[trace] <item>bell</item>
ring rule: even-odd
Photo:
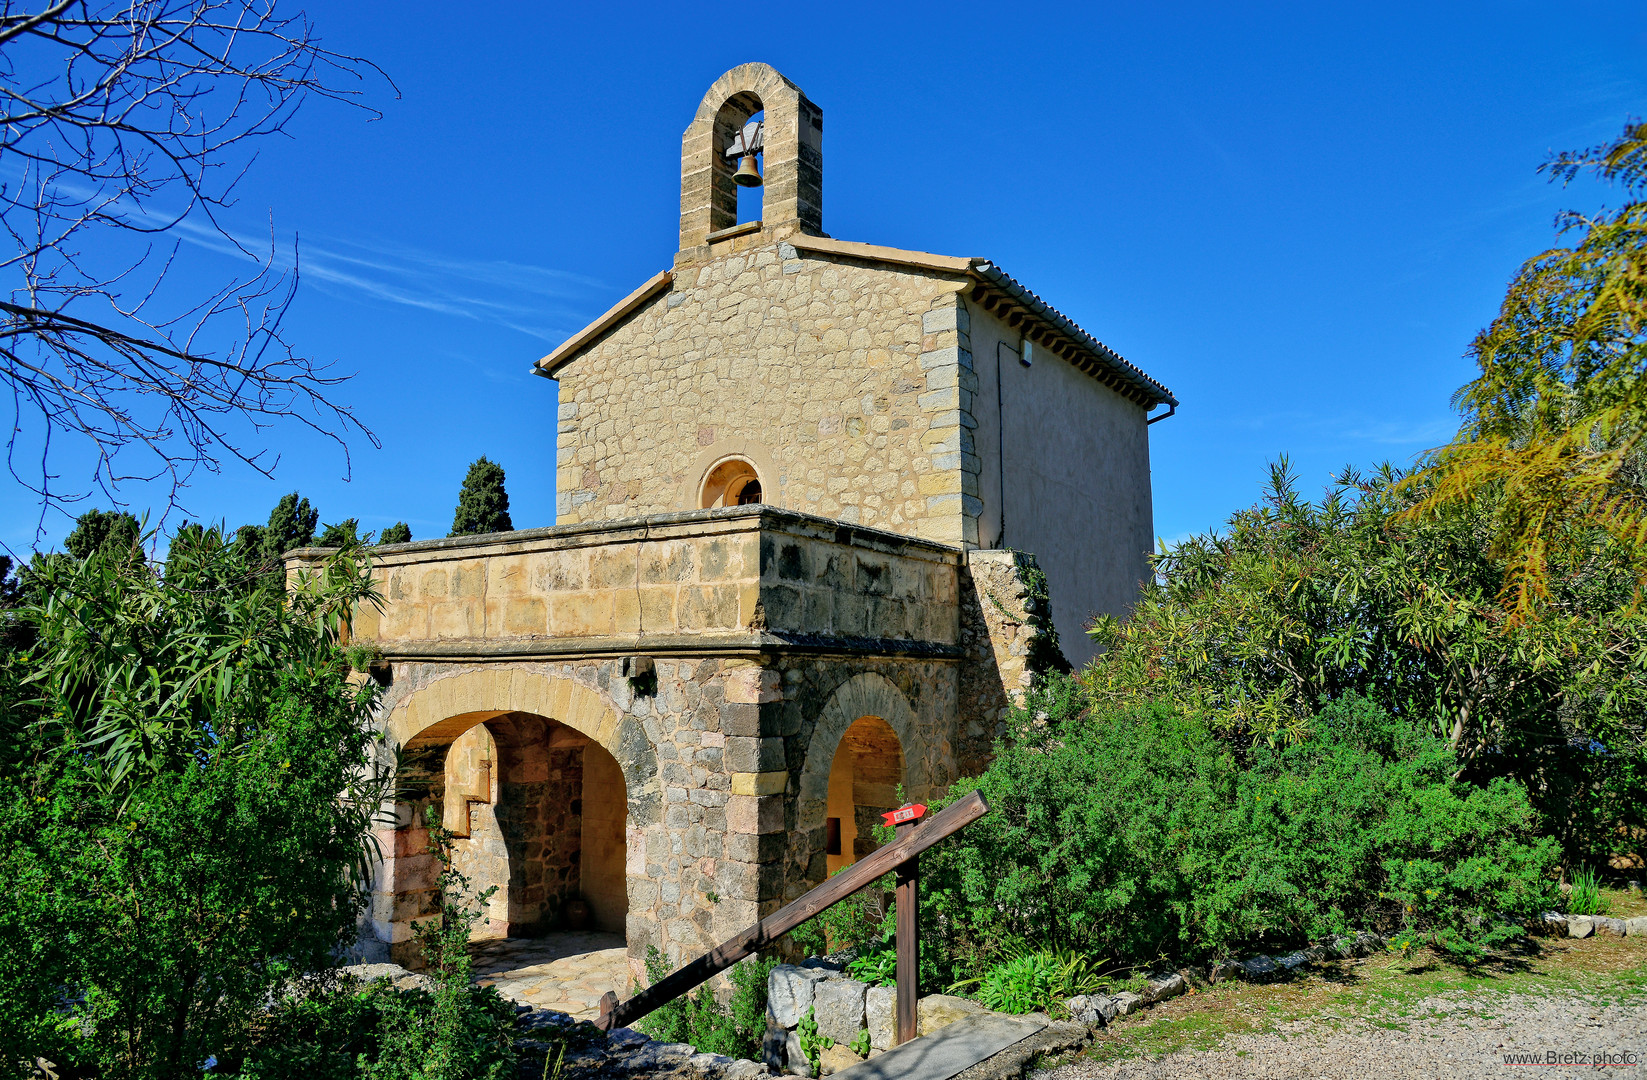
[[[746,154],[741,157],[739,166],[733,177],[734,182],[740,186],[747,187],[754,187],[761,186],[763,182],[755,163],[755,154]]]

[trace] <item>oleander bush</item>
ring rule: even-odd
[[[384,775],[367,768],[372,688],[351,685],[339,645],[343,616],[356,601],[371,602],[370,580],[352,552],[340,552],[320,573],[286,587],[246,563],[214,530],[175,539],[164,568],[113,548],[36,561],[28,594],[11,614],[0,670],[0,873],[8,885],[0,893],[0,1073],[12,1073],[41,1056],[66,1071],[142,1078],[194,1074],[211,1058],[227,1064],[246,1049],[259,1010],[293,976],[331,966],[360,909],[372,814],[386,791]]]

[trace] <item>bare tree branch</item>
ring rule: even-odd
[[[278,460],[263,442],[267,427],[293,421],[338,443],[347,459],[350,433],[378,441],[331,391],[348,377],[297,351],[281,332],[298,278],[295,240],[289,260],[280,259],[272,228],[266,248],[232,233],[221,221],[262,137],[285,132],[296,110],[311,95],[360,107],[369,78],[394,87],[375,64],[325,49],[303,13],[287,13],[281,0],[56,0],[35,5],[0,0],[0,275],[0,378],[12,393],[13,423],[5,441],[9,471],[41,499],[42,513],[100,490],[116,503],[122,481],[168,481],[170,503],[199,468],[215,471],[226,457],[270,474]],[[177,264],[183,238],[223,241],[248,267],[204,296],[185,297],[168,276]],[[60,485],[50,463],[64,434],[92,448],[94,464],[83,482]]]

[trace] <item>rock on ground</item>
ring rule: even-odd
[[[1620,1064],[1602,1070],[1608,1077],[1647,1077],[1647,1012],[1638,1001],[1623,1005],[1566,991],[1546,995],[1457,993],[1424,998],[1408,1015],[1379,1017],[1394,1028],[1369,1020],[1300,1020],[1270,1033],[1230,1036],[1214,1051],[1183,1051],[1156,1058],[1104,1063],[1079,1062],[1034,1074],[1038,1080],[1130,1080],[1261,1077],[1277,1080],[1367,1080],[1385,1077],[1465,1077],[1522,1076],[1535,1069],[1505,1064],[1507,1054],[1536,1055],[1541,1063],[1548,1054],[1613,1055]],[[1549,1070],[1565,1073],[1581,1070],[1569,1067]]]

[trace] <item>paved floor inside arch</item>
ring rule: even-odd
[[[470,947],[476,983],[495,986],[504,996],[523,1004],[565,1012],[579,1019],[595,1019],[601,996],[610,990],[627,997],[629,974],[625,945],[622,935],[590,931],[552,933],[537,938],[498,938],[473,941]]]

